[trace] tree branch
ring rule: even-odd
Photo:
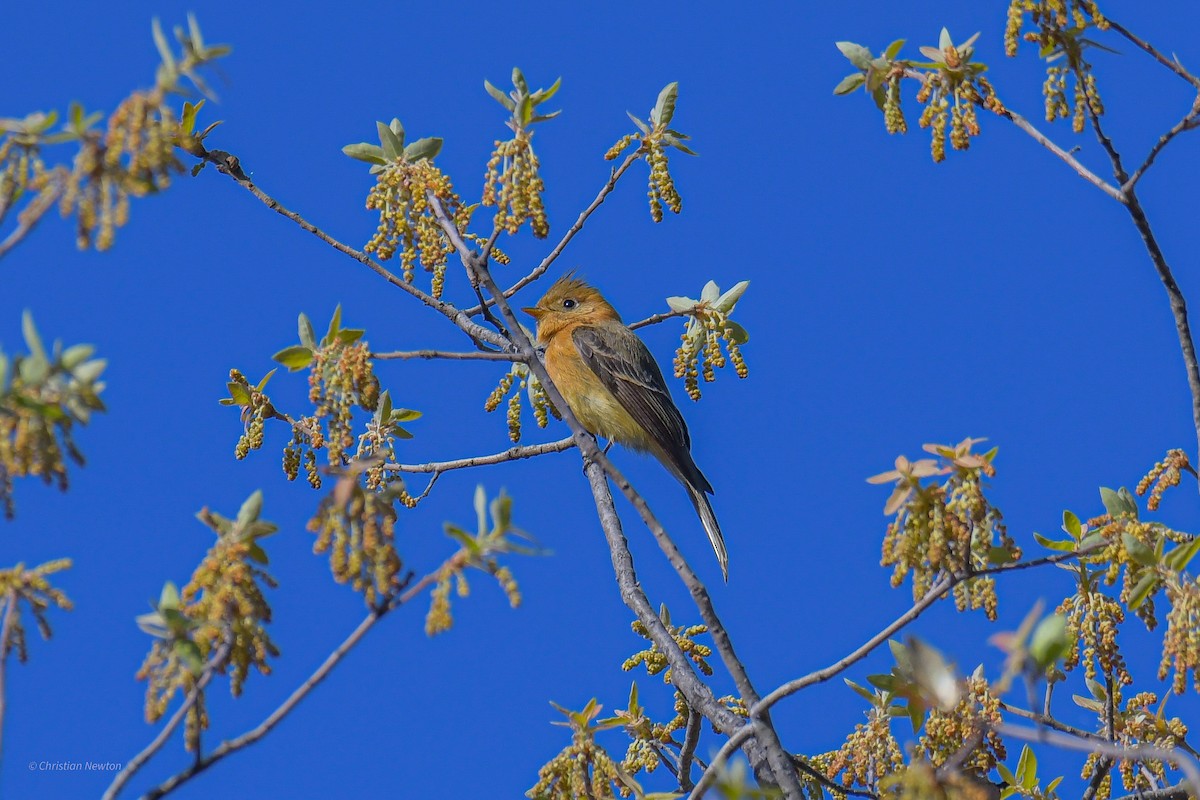
[[[423,350],[371,353],[371,358],[379,360],[392,360],[425,359],[505,361],[509,362],[520,361],[520,357],[515,354],[505,352],[483,351],[456,352],[427,349]]]
[[[354,630],[291,695],[256,727],[231,740],[224,741],[209,754],[199,758],[192,764],[144,794],[142,800],[155,800],[168,794],[226,757],[256,742],[265,736],[299,705],[302,700],[321,683],[359,641],[388,613],[410,601],[434,582],[445,567],[463,556],[459,550],[445,562],[384,604],[372,610]],[[114,798],[120,787],[115,780],[103,800]]]
[[[683,744],[680,751],[678,771],[677,776],[681,792],[688,792],[693,788],[694,784],[691,778],[691,770],[696,748],[699,742],[702,720],[702,716],[688,706],[689,714],[686,725]]]
[[[1200,79],[1190,73],[1179,64],[1177,60],[1169,59],[1150,44],[1141,39],[1113,20],[1107,19],[1109,27],[1152,56],[1162,65],[1200,91]]]
[[[439,474],[446,471],[490,465],[568,450],[576,446],[575,438],[569,437],[554,442],[516,447],[495,454],[469,457],[457,460],[419,464],[383,464],[382,469],[405,473],[432,473]]]
[[[1026,741],[1050,744],[1068,750],[1087,753],[1098,753],[1113,759],[1128,760],[1153,760],[1177,765],[1184,773],[1195,791],[1200,785],[1200,770],[1192,758],[1177,748],[1165,748],[1149,745],[1126,746],[1111,742],[1084,741],[1049,730],[1026,728],[1003,723],[996,729],[1001,735]]]
[[[1035,722],[1043,726],[1051,728],[1087,741],[1107,741],[1103,736],[1065,724],[1050,716],[1014,706],[999,700],[999,707],[1006,712]]]
[[[185,700],[150,744],[130,760],[115,777],[103,795],[103,800],[113,800],[126,784],[164,745],[199,699],[207,685],[218,671],[223,668],[230,654],[234,641],[233,636],[230,632],[226,632],[222,645],[210,660]]]
[[[1183,132],[1195,129],[1200,123],[1200,96],[1198,96],[1191,109],[1177,124],[1159,138],[1148,154],[1143,162],[1125,182],[1120,189],[1124,195],[1130,193],[1138,181],[1142,176],[1153,164],[1159,152],[1179,134]]]
[[[484,261],[467,246],[435,195],[428,193],[428,202],[444,232],[456,249],[464,265],[490,295],[511,333],[513,346],[542,384],[550,400],[561,412],[583,454],[587,474],[613,559],[623,598],[650,633],[652,640],[668,658],[679,688],[692,707],[700,710],[729,736],[741,721],[714,698],[710,689],[696,676],[691,663],[665,628],[637,583],[620,523],[608,489],[606,476],[611,476],[634,505],[689,588],[728,668],[745,695],[757,698],[720,622],[713,611],[705,589],[690,569],[640,496],[598,448],[594,439],[577,420],[538,357],[535,347],[521,328],[503,292],[497,286]],[[763,720],[761,735],[766,753],[751,751],[748,755],[760,781],[777,782],[788,800],[800,800],[803,796],[794,768],[770,725],[769,717]]]
[[[574,224],[568,229],[560,241],[535,269],[504,291],[503,296],[508,298],[543,275],[561,254],[575,235],[581,231],[590,215],[595,212],[613,190],[621,177],[641,156],[640,150],[628,156],[611,174],[608,180],[591,204],[581,212]],[[467,309],[465,313],[470,317],[482,312],[484,308],[495,304],[495,299],[488,299],[482,304]],[[491,251],[487,248],[484,252],[485,258]],[[494,244],[496,234],[494,230],[492,242]]]
[[[479,325],[470,319],[468,315],[451,304],[435,298],[403,280],[389,271],[365,253],[342,243],[307,221],[297,213],[287,209],[252,182],[241,167],[238,157],[221,150],[204,151],[203,160],[215,165],[220,172],[228,176],[267,206],[342,253],[365,265],[392,285],[401,289],[446,317],[477,343],[484,342],[505,350],[509,343],[502,336]]]
[[[52,187],[44,190],[34,197],[22,211],[17,216],[17,226],[0,244],[0,260],[6,255],[32,231],[58,199],[63,189],[63,182],[61,178],[54,180]]]
[[[18,599],[15,589],[10,589],[5,597],[5,602],[3,621],[0,625],[0,757],[3,752],[3,731],[6,712],[6,669],[10,651],[9,638],[16,613],[16,607]]]
[[[676,311],[672,311],[651,315],[650,317],[628,324],[629,329],[637,329],[643,327],[660,323],[669,319],[680,317],[687,316],[692,312],[688,311]]]

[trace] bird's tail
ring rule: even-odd
[[[701,520],[717,557],[725,582],[728,583],[728,555],[721,529],[706,493],[689,482],[686,485],[690,497]]]

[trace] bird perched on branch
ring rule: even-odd
[[[659,366],[642,340],[622,322],[620,316],[597,290],[569,274],[556,282],[534,307],[522,309],[537,319],[537,339],[545,348],[545,367],[575,416],[590,433],[612,440],[638,451],[651,453],[684,485],[710,539],[726,582],[728,557],[722,533],[707,496],[714,490],[696,465],[690,452],[690,437],[685,421],[673,402]]]

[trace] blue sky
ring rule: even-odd
[[[555,267],[578,267],[632,320],[666,309],[664,297],[751,280],[736,317],[750,331],[748,381],[724,370],[695,405],[676,389],[730,547],[731,577],[726,587],[683,491],[651,460],[615,454],[704,578],[761,691],[840,658],[911,603],[878,565],[886,491],[863,481],[927,442],[986,436],[1000,448],[993,494],[1018,542],[1036,555],[1031,531],[1055,532],[1064,508],[1099,514],[1097,486],[1132,485],[1168,448],[1194,445],[1186,383],[1166,297],[1123,210],[1002,119],[986,117],[974,148],[934,167],[923,131],[890,138],[866,97],[834,98],[830,90],[849,69],[833,42],[934,44],[943,24],[959,39],[982,30],[977,52],[1006,103],[1041,126],[1041,64],[1001,54],[1005,3],[765,3],[752,6],[524,4],[508,12],[490,4],[195,4],[206,38],[235,45],[214,83],[223,101],[203,118],[226,120],[209,144],[235,153],[263,189],[342,240],[360,247],[373,231],[365,166],[341,156],[340,146],[372,137],[375,120],[399,117],[411,135],[445,137],[440,163],[464,197],[478,193],[492,141],[505,135],[502,111],[481,89],[485,78],[502,85],[515,63],[536,87],[564,78],[553,104],[565,113],[537,132],[553,241],[608,177],[601,156],[668,81],[680,81],[676,126],[692,136],[700,157],[671,159],[685,213],[654,226],[645,207],[644,166],[635,167]],[[267,542],[275,577],[273,636],[283,651],[270,678],[254,675],[236,702],[220,681],[210,695],[211,743],[254,726],[363,618],[361,599],[332,581],[304,526],[319,496],[284,480],[278,462],[286,431],[268,428],[268,446],[241,463],[231,457],[240,428],[236,413],[217,404],[230,366],[259,377],[273,352],[293,342],[298,311],[324,322],[337,303],[377,350],[463,347],[462,336],[433,313],[267,209],[213,169],[136,205],[110,253],[76,253],[69,223],[52,218],[0,266],[0,347],[19,349],[21,309],[30,308],[46,338],[94,342],[108,361],[107,413],[77,438],[89,461],[65,495],[27,482],[17,485],[18,519],[2,525],[0,564],[75,558],[62,582],[77,610],[53,615],[54,641],[32,643],[30,664],[9,669],[2,796],[60,798],[99,794],[110,775],[27,770],[37,760],[126,761],[152,738],[134,675],[150,642],[133,623],[167,578],[183,584],[212,539],[192,515],[204,505],[230,514],[257,487],[281,532]],[[494,585],[477,576],[449,634],[426,639],[421,604],[392,615],[267,740],[215,767],[176,795],[194,799],[234,787],[250,797],[319,797],[374,791],[397,796],[518,797],[567,740],[548,701],[578,708],[595,695],[610,709],[624,705],[631,678],[619,664],[642,643],[630,631],[576,453],[446,476],[419,509],[402,517],[401,551],[418,572],[452,552],[441,522],[470,523],[475,483],[514,495],[514,519],[554,553],[512,563],[526,602],[514,612]],[[22,79],[5,81],[0,116],[80,102],[105,111],[154,75],[150,17],[182,23],[187,5],[130,1],[70,13],[29,3],[6,8],[0,42]],[[503,368],[488,363],[391,363],[378,370],[397,403],[425,411],[401,457],[415,462],[493,452],[508,446],[502,415],[481,410]],[[1134,161],[1191,106],[1186,86],[1127,47],[1096,59],[1111,132]],[[939,606],[912,629],[962,664],[997,674],[1003,657],[983,644],[993,631],[1014,627],[1038,597],[1054,605],[1070,588],[1067,574],[1051,569],[1009,576],[1001,590],[1001,624]],[[1164,155],[1139,190],[1184,290],[1195,296],[1194,211],[1200,175],[1193,142],[1183,137]],[[861,717],[861,701],[839,683],[805,692],[778,707],[774,716],[788,746],[807,754],[834,748]],[[681,621],[691,618],[686,592],[627,505],[621,504],[643,587]],[[1152,18],[1121,21],[1190,64],[1200,60],[1178,33],[1200,25],[1195,4],[1168,2]],[[141,791],[189,762],[177,741],[142,771],[133,788]],[[1048,131],[1101,174],[1109,174],[1092,140],[1058,124]],[[1129,623],[1135,675],[1156,691],[1154,646]],[[1189,489],[1174,493],[1161,518],[1186,529],[1200,504]],[[642,332],[661,363],[668,363],[681,330],[671,322]],[[520,275],[549,247],[524,235],[506,246]],[[671,716],[669,691],[641,675],[642,698],[662,719]],[[282,403],[303,401],[304,380],[278,375],[271,386]],[[471,292],[452,270],[448,295],[465,303]],[[850,675],[887,670],[883,653]],[[1061,696],[1064,718],[1091,724]],[[529,442],[563,436],[529,429]]]

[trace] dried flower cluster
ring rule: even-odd
[[[99,396],[106,385],[98,379],[107,365],[105,359],[93,359],[94,347],[82,344],[63,349],[60,342],[49,350],[43,345],[30,314],[26,312],[23,318],[23,332],[29,353],[10,358],[0,351],[0,507],[7,518],[15,516],[14,479],[26,477],[38,477],[65,490],[68,484],[67,459],[82,465],[85,459],[74,443],[73,430],[76,424],[87,425],[93,412],[106,410]]]
[[[698,401],[701,396],[699,381],[701,374],[706,382],[715,381],[715,369],[731,364],[739,378],[748,378],[748,368],[740,348],[748,341],[749,335],[742,326],[730,318],[739,300],[749,285],[749,281],[741,281],[722,294],[716,282],[710,281],[704,286],[699,300],[678,296],[668,297],[666,301],[674,314],[687,314],[688,319],[673,361],[674,376],[684,380],[686,392],[693,401]],[[722,352],[722,345],[729,356]]]
[[[912,574],[914,600],[923,597],[942,576],[966,577],[999,561],[1019,559],[1021,552],[1007,532],[1000,513],[983,494],[983,480],[994,475],[992,463],[996,450],[981,454],[972,453],[972,447],[983,439],[966,439],[954,446],[927,444],[922,449],[939,457],[911,462],[903,456],[896,458],[895,469],[868,479],[872,483],[895,483],[895,487],[883,513],[895,516],[884,536],[882,566],[893,566],[892,586],[900,586],[907,575]],[[997,602],[993,577],[983,576],[962,581],[953,588],[958,610],[983,608],[989,619],[995,619]],[[949,476],[943,483],[924,483],[925,478]]]
[[[34,616],[34,621],[43,639],[51,639],[52,631],[45,613],[52,607],[70,611],[74,606],[65,593],[51,584],[47,576],[69,569],[72,565],[71,559],[56,559],[30,569],[21,564],[5,569],[0,569],[0,617],[7,618],[7,637],[0,645],[0,660],[15,651],[20,662],[25,663],[28,658],[25,625],[22,615],[24,609]]]
[[[707,676],[713,674],[712,668],[706,660],[712,653],[711,647],[695,642],[695,637],[708,631],[707,626],[703,625],[681,626],[672,626],[669,612],[664,604],[660,609],[659,615],[663,625],[685,655],[693,661],[700,673]],[[672,673],[666,656],[658,647],[641,621],[635,620],[632,624],[633,631],[643,638],[652,642],[650,647],[635,653],[623,662],[622,669],[628,671],[635,669],[638,665],[643,665],[649,675],[663,674],[664,683],[672,683]]]
[[[1082,55],[1090,43],[1083,35],[1090,27],[1105,31],[1110,25],[1093,0],[1010,0],[1005,35],[1005,53],[1010,56],[1016,56],[1020,39],[1035,44],[1049,63],[1043,90],[1046,120],[1051,123],[1057,119],[1072,118],[1072,128],[1077,133],[1082,132],[1088,115],[1101,116],[1104,111],[1090,63]],[[1067,76],[1075,78],[1072,97],[1068,99]],[[1033,28],[1023,33],[1027,18]],[[1065,60],[1065,64],[1055,65],[1058,60]]]
[[[362,594],[367,605],[373,608],[388,601],[401,584],[402,563],[395,546],[395,528],[398,517],[397,506],[402,487],[387,487],[379,491],[366,489],[361,484],[358,472],[352,468],[340,475],[334,489],[323,499],[307,527],[317,537],[313,547],[314,554],[328,554],[333,577],[338,583],[349,584],[353,590]]]
[[[148,722],[157,722],[176,693],[192,693],[206,668],[229,676],[231,692],[240,696],[251,667],[266,675],[272,670],[267,660],[280,654],[264,627],[271,621],[271,610],[262,589],[276,587],[275,581],[262,567],[268,560],[258,540],[277,531],[275,524],[261,520],[262,495],[258,491],[245,501],[234,520],[204,508],[196,517],[217,534],[217,540],[180,593],[168,582],[154,612],[137,618],[141,628],[156,638],[136,677],[147,682],[145,714]],[[200,734],[209,724],[202,692],[185,718],[185,747],[194,752],[198,747]],[[221,660],[214,657],[223,651]]]
[[[561,419],[557,410],[553,406],[541,383],[525,364],[514,362],[485,401],[484,407],[487,412],[493,412],[498,408],[507,395],[506,416],[509,437],[514,443],[519,442],[521,434],[522,392],[526,393],[538,428],[547,427],[550,414]]]
[[[650,167],[648,195],[651,217],[656,222],[662,222],[664,205],[675,214],[681,213],[682,201],[670,173],[666,147],[672,147],[690,155],[696,154],[683,143],[691,137],[669,127],[674,115],[678,91],[678,83],[670,83],[661,91],[655,106],[650,112],[648,124],[632,114],[628,114],[639,132],[627,134],[617,141],[604,156],[606,160],[614,160],[635,141],[639,143],[635,154],[641,156]]]

